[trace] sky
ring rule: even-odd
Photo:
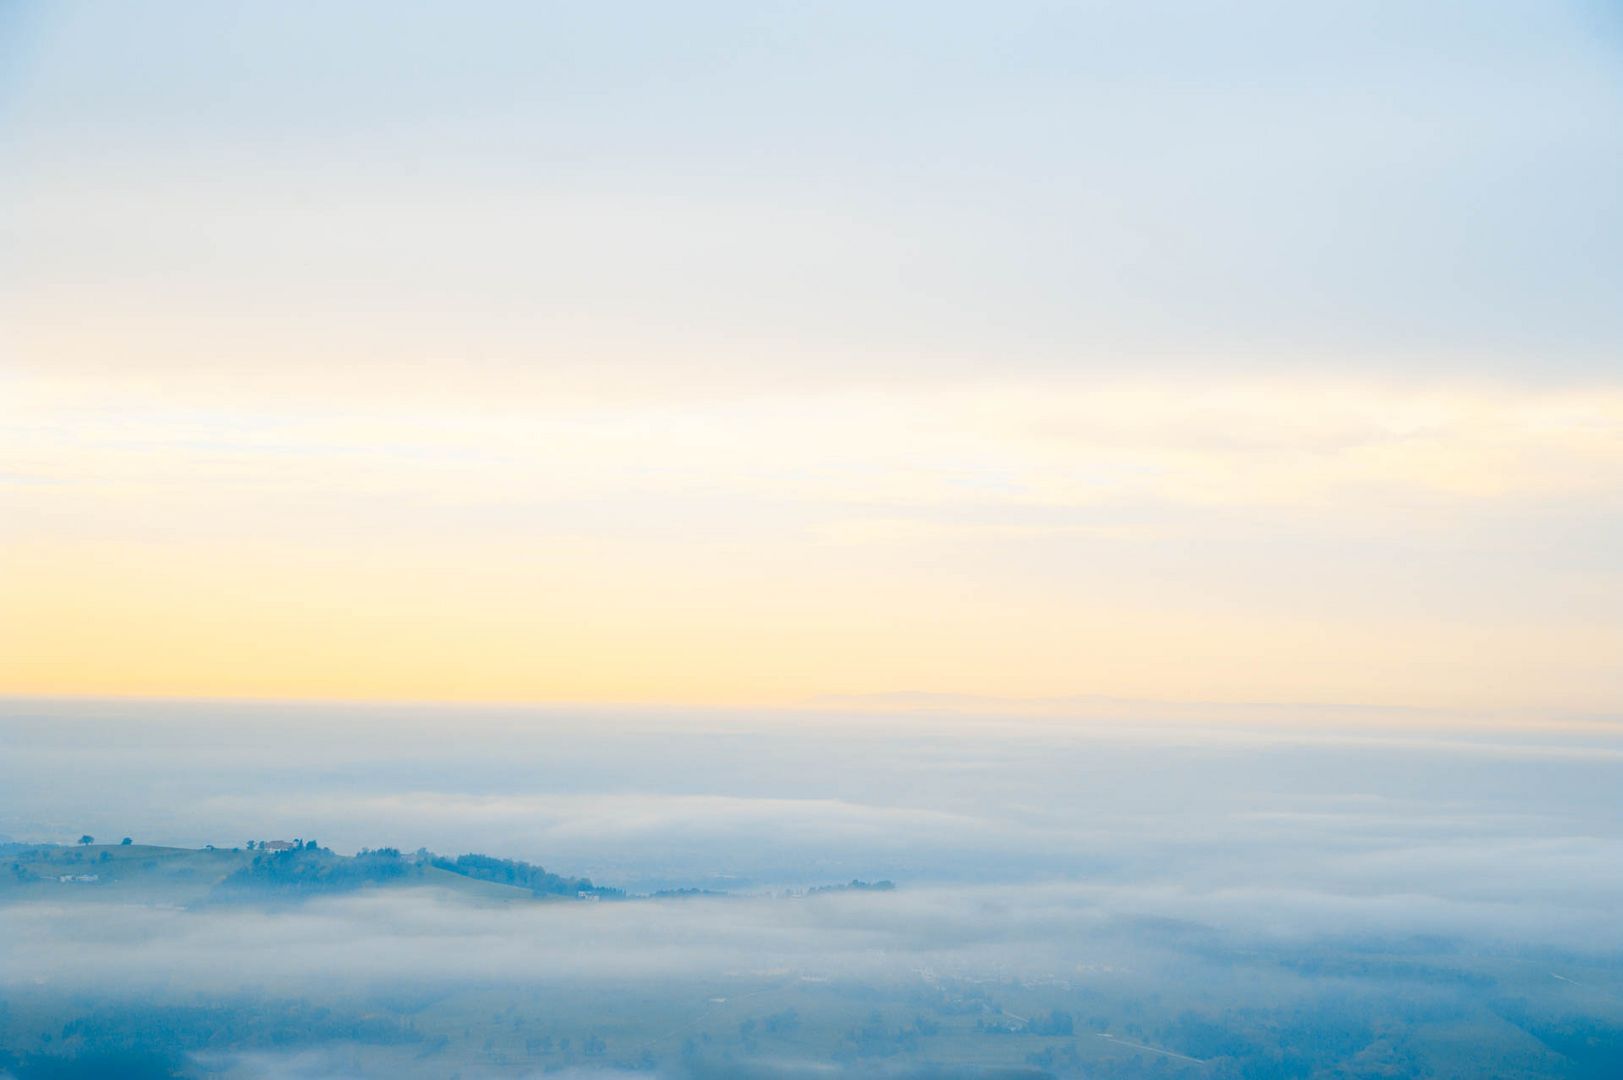
[[[1623,149],[1623,19],[1602,3],[768,4],[197,5],[7,2],[0,14],[0,694],[797,705],[901,694],[1025,704],[1106,697],[1615,715],[1623,696]]]

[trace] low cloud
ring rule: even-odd
[[[275,906],[205,899],[187,908],[82,882],[0,904],[0,999],[47,1011],[41,1030],[99,1032],[74,1050],[133,1069],[129,1052],[175,1052],[184,1068],[242,1080],[299,1080],[352,1075],[433,1075],[453,1058],[519,1077],[538,1061],[606,1080],[631,1067],[667,1080],[903,1080],[942,1075],[920,1030],[938,1023],[981,1039],[1051,1008],[1093,1017],[1096,1053],[1172,1055],[1267,1053],[1293,1009],[1375,1045],[1396,1000],[1408,1024],[1514,1006],[1583,1017],[1605,1014],[1623,938],[1623,837],[1616,798],[1616,726],[1569,724],[1541,730],[1248,725],[1011,722],[730,717],[673,727],[655,714],[482,713],[459,717],[453,744],[438,713],[207,707],[172,710],[112,705],[5,719],[0,774],[5,831],[30,839],[135,836],[185,845],[278,836],[315,837],[340,851],[384,844],[517,857],[634,890],[697,884],[732,896],[597,902],[491,902],[433,888],[374,888]],[[742,1025],[798,1006],[817,1031],[798,1058],[793,1037],[761,1044]],[[785,895],[786,890],[853,878],[893,878],[896,890]],[[222,1049],[211,1034],[224,1019],[245,1023],[249,1043]],[[44,1043],[13,1050],[21,1077],[52,1050]],[[1119,1046],[1097,1036],[1129,1021],[1147,1026]],[[1019,1062],[1048,1043],[1004,1044],[1019,1077]],[[1252,1041],[1212,1035],[1212,1015]],[[1310,1024],[1293,1046],[1319,1045]]]

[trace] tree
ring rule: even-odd
[[[132,845],[132,838],[127,836],[122,838],[120,842],[120,846],[128,846]]]
[[[88,834],[85,834],[80,837],[78,842],[80,845],[87,846],[94,843],[94,837]]]

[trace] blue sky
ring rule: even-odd
[[[14,5],[5,32],[15,70],[6,93],[12,232],[23,256],[22,288],[47,305],[127,294],[242,319],[446,315],[428,332],[455,348],[457,315],[505,324],[463,333],[464,346],[519,349],[529,335],[630,322],[694,350],[785,345],[923,373],[989,362],[1054,369],[1146,363],[1365,366],[1428,371],[1607,376],[1617,338],[1623,168],[1623,31],[1605,5],[1479,4],[816,5],[504,5],[186,6]]]

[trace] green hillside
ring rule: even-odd
[[[9,844],[0,846],[0,903],[37,899],[68,899],[185,907],[211,903],[290,901],[369,889],[430,888],[450,891],[468,898],[504,902],[617,899],[624,894],[585,879],[559,876],[532,864],[477,855],[442,857],[428,853],[404,854],[390,848],[344,855],[310,844],[280,850],[240,848],[191,849],[133,844]]]

